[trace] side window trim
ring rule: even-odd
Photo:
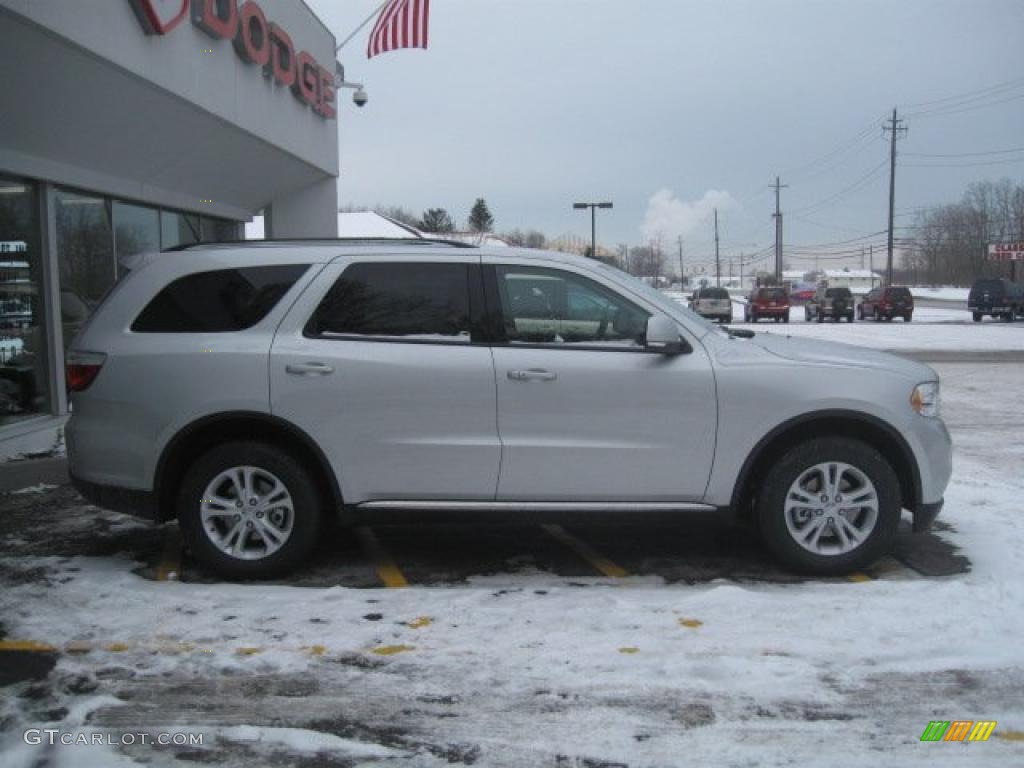
[[[555,267],[514,264],[485,264],[482,268],[485,297],[488,309],[494,308],[489,314],[491,321],[490,346],[507,348],[558,351],[580,351],[640,354],[661,354],[642,346],[622,347],[581,343],[564,344],[517,342],[509,341],[506,333],[504,305],[501,300],[501,293],[497,271],[497,266],[516,267],[527,269],[544,269],[578,276],[596,283],[602,288],[617,297],[626,304],[634,307],[650,316],[651,313],[620,293],[585,275]]]

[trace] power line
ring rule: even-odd
[[[1016,87],[1024,85],[1024,78],[1016,78],[995,85],[962,93],[960,94],[922,102],[907,104],[903,107],[907,109],[913,109],[953,101],[958,101],[967,98],[972,98],[995,91],[1011,90]]]
[[[836,193],[816,203],[791,211],[792,214],[807,213],[814,211],[820,211],[849,194],[856,190],[865,184],[881,171],[887,164],[889,160],[884,160],[852,184]]]
[[[1007,158],[999,160],[959,163],[899,163],[900,167],[925,168],[965,168],[1003,165],[1024,162],[1024,157],[1018,158]]]
[[[976,157],[1024,152],[1024,147],[976,152],[969,152],[945,154],[905,152],[901,155],[908,157],[941,158]]]
[[[958,114],[999,105],[1024,98],[1024,92],[1004,99],[965,106],[958,108],[940,109],[909,113],[907,117],[920,117],[927,118]]]

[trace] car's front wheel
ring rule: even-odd
[[[298,566],[312,549],[321,526],[322,502],[315,482],[306,469],[291,455],[271,445],[258,442],[234,442],[221,445],[202,455],[186,472],[179,496],[177,512],[185,543],[200,562],[222,575],[231,578],[264,578],[280,575]]]
[[[896,533],[901,513],[899,482],[893,468],[877,450],[860,441],[844,438],[825,438],[805,442],[789,450],[767,473],[758,500],[757,510],[760,529],[770,550],[786,565],[800,571],[821,575],[839,575],[867,566],[889,551]]]

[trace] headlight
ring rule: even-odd
[[[920,384],[915,387],[911,395],[910,402],[912,407],[918,414],[928,417],[938,417],[940,412],[940,393],[938,381],[933,381]]]

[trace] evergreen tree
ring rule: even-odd
[[[484,199],[479,197],[475,202],[471,211],[468,221],[468,226],[471,231],[482,233],[491,231],[494,223],[494,219]]]
[[[433,208],[425,211],[419,225],[419,229],[425,232],[434,233],[444,233],[454,231],[455,227],[454,221],[445,209],[441,208]]]

